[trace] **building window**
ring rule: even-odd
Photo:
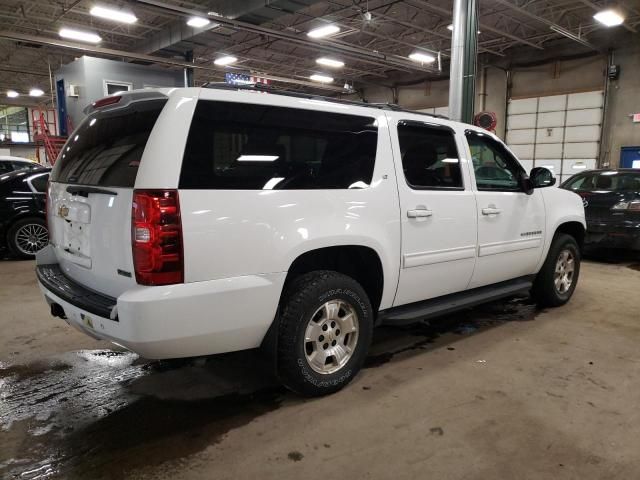
[[[116,94],[122,92],[131,91],[133,88],[133,84],[130,82],[125,82],[108,80],[104,80],[103,84],[104,86],[104,95],[107,96]]]

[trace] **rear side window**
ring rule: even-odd
[[[398,123],[398,134],[404,175],[409,186],[415,189],[462,189],[463,185],[459,159],[453,131],[445,127],[427,125],[420,122],[403,121]]]
[[[181,172],[180,189],[334,189],[365,188],[371,183],[375,161],[377,141],[377,126],[374,118],[270,106],[224,102],[200,101],[196,107],[189,134]]]
[[[133,103],[125,108],[97,113],[87,118],[68,140],[52,172],[51,181],[56,182],[98,186],[121,187],[133,187],[142,155],[151,132],[161,111],[167,100],[148,100]]]
[[[49,173],[42,173],[29,177],[29,180],[34,189],[39,193],[45,193],[47,188],[47,184],[49,179]]]
[[[565,188],[577,191],[592,191],[596,190],[607,191],[635,191],[640,192],[640,173],[628,172],[605,171],[583,174],[575,177],[569,180],[564,186]]]

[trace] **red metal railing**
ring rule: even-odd
[[[44,147],[46,159],[50,165],[54,165],[59,153],[68,137],[59,135],[58,136],[57,113],[55,109],[34,108],[32,111],[32,123],[34,130],[34,142],[38,145]],[[67,118],[67,131],[72,132],[72,126],[69,118]],[[36,148],[36,155],[39,162],[42,163],[40,156],[40,148]]]

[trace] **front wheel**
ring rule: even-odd
[[[310,396],[319,396],[336,392],[349,383],[362,367],[371,341],[373,324],[371,305],[366,293],[359,283],[347,276],[333,271],[316,271],[301,276],[293,281],[286,291],[280,308],[278,338],[278,375],[285,386],[298,393]]]
[[[574,237],[566,234],[558,234],[553,240],[544,264],[537,276],[532,291],[532,295],[539,305],[545,307],[553,307],[565,304],[571,297],[576,287],[579,275],[581,258],[578,245]]]

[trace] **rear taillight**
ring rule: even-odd
[[[49,222],[49,218],[50,200],[50,176],[47,182],[47,186],[45,192],[45,221],[47,229],[49,233],[49,239],[51,239],[51,230]]]
[[[132,243],[134,267],[137,283],[144,285],[162,285],[182,283],[184,278],[182,239],[182,232],[179,201],[177,190],[134,190],[132,213]]]
[[[629,211],[640,212],[640,200],[633,200],[631,201],[622,201],[615,204],[611,209],[615,211],[625,210]]]

